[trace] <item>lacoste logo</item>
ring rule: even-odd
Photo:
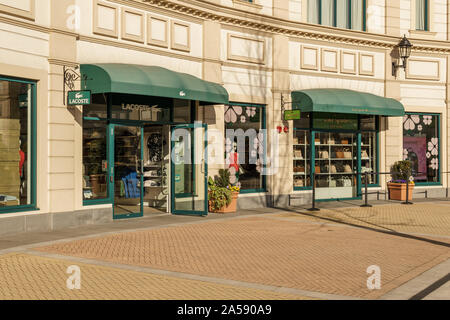
[[[187,95],[186,94],[184,91],[180,91],[179,94],[182,98],[183,97]]]
[[[75,96],[76,99],[79,99],[83,97],[84,96],[80,93],[76,93]]]

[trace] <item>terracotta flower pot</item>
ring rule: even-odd
[[[389,197],[390,200],[406,201],[406,183],[388,183]],[[409,184],[408,189],[408,200],[412,200],[412,198],[414,186],[413,184]]]
[[[209,212],[224,214],[227,213],[232,213],[236,212],[237,203],[239,192],[232,192],[232,200],[230,204],[230,205],[222,207],[221,209],[217,210],[212,209],[211,202],[209,202]]]

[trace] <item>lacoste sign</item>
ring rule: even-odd
[[[125,104],[123,102],[121,106],[122,110],[135,111],[149,111],[153,109],[151,108],[155,108],[159,106],[158,105],[154,105],[152,106],[148,105],[130,104]]]
[[[69,91],[68,94],[68,105],[87,105],[91,103],[91,91],[90,91],[84,90],[86,91]]]

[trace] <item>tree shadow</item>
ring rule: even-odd
[[[334,223],[341,224],[357,228],[379,233],[395,236],[418,241],[426,242],[431,244],[445,247],[450,248],[450,243],[443,242],[418,236],[413,235],[400,232],[372,223],[352,217],[351,218],[355,219],[364,223],[372,225],[374,227],[360,225],[349,222],[331,218],[329,217],[325,217],[302,211],[298,211],[294,209],[290,208],[276,208],[277,210],[289,212],[293,213],[307,217],[312,217]],[[387,230],[377,229],[378,228],[383,228]],[[332,209],[328,209],[326,210],[333,211]],[[339,211],[333,210],[337,213]]]

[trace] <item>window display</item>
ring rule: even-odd
[[[103,199],[107,198],[107,149],[106,145],[107,141],[106,136],[106,121],[94,121],[84,120],[83,123],[83,199],[86,200]]]
[[[319,132],[315,134],[315,161],[316,185],[317,189],[326,188],[334,188],[337,190],[329,190],[325,192],[318,192],[318,198],[351,198],[356,196],[356,176],[352,174],[357,172],[358,161],[357,156],[357,135],[352,133]]]
[[[311,153],[310,129],[310,113],[301,113],[301,119],[294,120],[293,147],[293,181],[295,190],[300,190],[311,186],[311,161],[310,157]]]
[[[294,164],[293,168],[294,182],[294,188],[303,188],[311,185],[311,180],[310,176],[311,172],[310,159],[310,132],[303,130],[294,130],[293,151],[293,158]]]
[[[249,190],[253,191],[258,190],[263,190],[265,187],[265,177],[261,174],[264,164],[265,145],[263,129],[264,129],[264,122],[265,110],[264,106],[248,105],[231,105],[225,107],[225,130],[234,129],[235,136],[228,136],[226,131],[226,141],[225,148],[231,183],[240,186],[242,191]],[[239,131],[245,136],[245,147],[238,150],[237,145],[239,138]]]
[[[403,159],[412,161],[412,173],[416,183],[440,183],[439,167],[440,155],[439,115],[427,114],[408,114],[404,116],[403,127]]]
[[[362,132],[361,137],[361,173],[368,173],[368,185],[373,185],[378,183],[378,176],[374,174],[377,170],[377,132]],[[363,186],[365,183],[365,175],[361,176]]]
[[[0,208],[5,207],[29,205],[32,203],[31,194],[32,189],[31,144],[31,127],[32,97],[33,85],[26,83],[16,81],[4,80],[0,80]]]
[[[312,189],[312,170],[316,172],[316,187],[323,190],[318,191],[318,199],[348,198],[357,197],[358,179],[356,175],[360,164],[362,173],[368,173],[368,185],[373,186],[378,185],[378,175],[374,174],[378,171],[378,117],[372,116],[320,113],[301,113],[301,120],[294,120],[293,145],[293,178],[294,190]],[[312,145],[314,149],[314,168],[311,164],[311,149]],[[361,176],[361,185],[365,185],[365,175]],[[315,138],[310,142],[312,131]],[[358,146],[359,135],[362,139]]]

